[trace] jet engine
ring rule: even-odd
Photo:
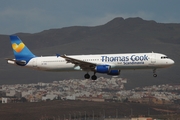
[[[108,65],[98,65],[95,67],[95,71],[99,73],[109,73],[110,69],[110,66]]]
[[[108,73],[106,74],[111,75],[120,75],[120,70],[109,70],[111,71]]]

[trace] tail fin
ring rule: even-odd
[[[30,59],[34,58],[35,56],[25,45],[20,39],[18,36],[13,35],[9,37],[11,38],[10,39],[12,46],[15,58],[17,61],[26,61],[26,65],[28,63]]]

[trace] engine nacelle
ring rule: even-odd
[[[26,65],[26,61],[22,60],[7,60],[8,65],[9,64],[13,64],[17,65],[24,66]]]
[[[110,69],[110,66],[108,65],[99,65],[95,67],[95,71],[99,73],[109,73]]]
[[[111,75],[120,75],[120,70],[109,70],[111,71],[108,73],[106,74]]]
[[[17,65],[24,66],[26,65],[26,61],[22,60],[18,61],[20,60],[17,60],[15,61]]]

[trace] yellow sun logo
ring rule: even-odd
[[[20,52],[22,51],[25,46],[23,43],[20,43],[18,46],[15,42],[14,44],[13,42],[12,47],[15,51],[19,53]]]

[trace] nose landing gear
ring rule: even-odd
[[[153,77],[157,77],[157,74],[153,74]]]
[[[156,70],[157,69],[153,69],[153,77],[157,77]]]

